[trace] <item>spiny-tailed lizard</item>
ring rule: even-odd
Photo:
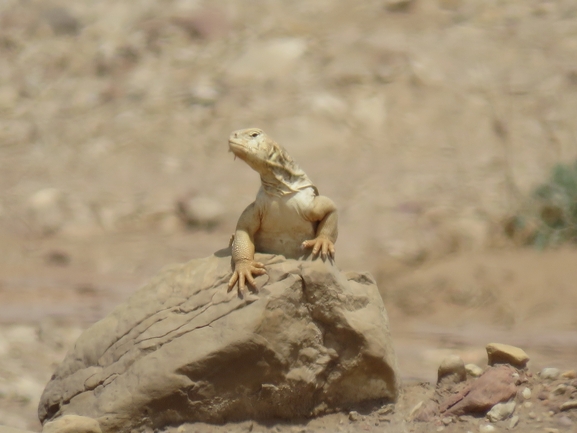
[[[263,263],[254,261],[255,252],[278,254],[290,258],[298,258],[305,255],[304,249],[312,248],[313,257],[317,257],[320,252],[323,259],[334,258],[337,235],[337,210],[332,200],[319,194],[317,189],[284,149],[261,130],[256,128],[234,131],[229,137],[229,149],[260,175],[261,185],[255,201],[244,210],[238,221],[235,233],[231,242],[234,271],[228,285],[229,292],[238,282],[238,291],[241,296],[246,292],[246,282],[255,291],[256,285],[253,275],[261,275],[266,273]]]

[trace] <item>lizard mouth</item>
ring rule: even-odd
[[[243,156],[246,152],[246,148],[243,144],[236,142],[232,140],[229,140],[229,152],[233,152],[235,161],[237,157],[244,160]]]

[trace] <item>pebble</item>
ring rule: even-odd
[[[518,368],[525,368],[529,359],[529,358],[525,351],[517,347],[499,343],[491,343],[486,346],[488,357],[488,364],[491,365],[505,363],[509,364]]]
[[[552,394],[556,396],[565,394],[565,393],[567,389],[567,385],[563,384],[559,384],[558,386],[553,389]]]
[[[453,419],[450,417],[444,417],[442,420],[442,421],[444,425],[448,425],[452,423]]]
[[[495,427],[492,425],[488,424],[484,424],[484,425],[479,426],[479,432],[482,433],[491,433],[495,431]]]
[[[512,417],[509,424],[509,429],[514,429],[512,428],[516,427],[519,422],[519,418],[520,419],[518,415],[516,415]]]
[[[454,383],[458,383],[466,380],[466,372],[464,363],[462,359],[457,355],[449,355],[443,359],[438,369],[438,378],[437,382]]]
[[[401,11],[405,11],[409,9],[414,0],[386,0],[385,2],[385,6],[387,10],[394,12]]]
[[[348,415],[349,420],[354,422],[359,420],[360,418],[360,416],[358,412],[356,411],[350,411]]]
[[[387,404],[379,409],[377,412],[378,414],[383,415],[389,414],[393,412],[394,410],[394,404]]]
[[[570,370],[563,372],[561,375],[562,378],[569,379],[573,379],[577,378],[577,371],[573,370]]]
[[[543,368],[539,374],[540,378],[546,380],[554,380],[558,378],[561,372],[558,368],[554,368],[548,367],[550,368]]]
[[[526,400],[530,399],[532,394],[531,389],[530,389],[527,387],[525,387],[522,392],[522,395],[525,400]]]
[[[561,405],[560,408],[561,411],[565,411],[573,409],[577,409],[577,400],[569,400]]]
[[[565,416],[561,416],[557,421],[559,425],[566,427],[572,426],[573,424],[573,422],[569,417]]]
[[[56,7],[45,10],[43,15],[55,34],[64,35],[64,34],[75,35],[80,31],[81,25],[77,18],[73,16],[69,10],[62,7]]]
[[[530,408],[534,405],[533,404],[532,402],[527,402],[529,401],[525,402],[524,401],[523,406],[526,408]]]
[[[213,198],[206,196],[195,196],[191,194],[182,198],[176,203],[177,213],[180,219],[188,226],[193,227],[214,228],[220,223],[225,213],[225,209],[221,202]]]
[[[483,371],[483,369],[475,364],[465,364],[465,369],[467,373],[468,374],[473,377],[478,377],[482,375]]]
[[[547,433],[559,433],[559,430],[555,428],[546,428],[543,430]]]
[[[41,233],[46,235],[55,233],[62,229],[62,228],[68,220],[68,216],[69,204],[63,191],[55,188],[44,188],[34,193],[27,201],[27,206],[33,227]]]
[[[516,405],[515,401],[511,400],[513,401],[503,403],[499,403],[493,406],[493,408],[487,413],[487,417],[491,422],[495,422],[504,420],[510,417],[513,413],[515,409]]]

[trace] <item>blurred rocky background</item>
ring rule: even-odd
[[[53,369],[82,328],[102,317],[164,265],[205,256],[227,245],[239,214],[254,198],[260,181],[253,171],[226,151],[230,131],[253,126],[263,128],[288,150],[322,192],[336,202],[341,213],[336,263],[343,269],[368,270],[376,276],[391,317],[391,324],[406,378],[430,379],[447,351],[457,351],[467,362],[476,362],[484,354],[466,349],[472,341],[483,347],[489,335],[501,335],[508,343],[533,344],[536,362],[576,363],[577,253],[573,245],[577,231],[577,5],[573,0],[330,0],[303,1],[159,0],[78,2],[43,0],[2,0],[0,12],[0,424],[39,429],[33,410]]]

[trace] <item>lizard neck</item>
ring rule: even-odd
[[[317,189],[305,173],[300,170],[289,170],[278,167],[275,167],[276,169],[260,173],[262,187],[265,192],[270,195],[280,197],[297,192],[308,187],[312,187],[317,195],[318,195]]]

